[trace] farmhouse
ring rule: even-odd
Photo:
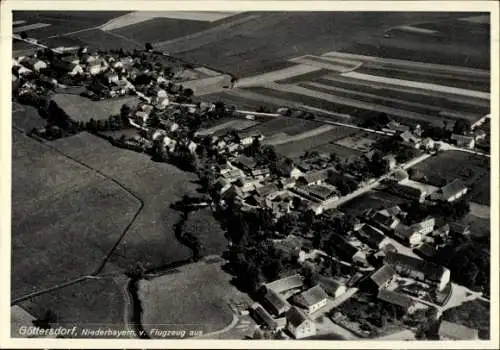
[[[337,298],[346,292],[346,286],[330,278],[322,276],[319,279],[318,283],[321,288],[330,296],[334,298]]]
[[[251,309],[250,315],[257,321],[257,323],[262,325],[266,328],[272,331],[276,330],[278,328],[278,324],[277,323],[274,319],[260,304],[256,303]]]
[[[381,248],[386,237],[382,231],[370,225],[364,225],[363,227],[356,231],[356,234],[360,240],[372,248],[377,249]]]
[[[269,283],[265,285],[266,290],[267,289],[273,290],[277,293],[282,293],[294,289],[302,288],[304,283],[303,278],[300,274],[295,274]]]
[[[387,288],[382,288],[378,293],[377,297],[381,300],[400,307],[407,312],[415,303],[411,297],[407,295],[386,289]]]
[[[440,200],[450,202],[452,202],[464,196],[468,191],[467,186],[459,179],[455,179],[449,183],[438,190],[431,195],[431,199],[436,200]]]
[[[287,322],[287,330],[292,334],[295,339],[301,339],[307,337],[312,336],[316,334],[316,328],[314,322],[308,318],[305,314],[296,307],[292,307],[286,314]]]
[[[246,173],[249,174],[255,169],[256,165],[256,163],[254,159],[243,155],[241,156],[240,156],[231,162],[236,166],[236,167],[242,170]]]
[[[457,146],[460,147],[468,148],[469,149],[473,149],[475,145],[475,141],[474,136],[470,136],[457,134],[452,134],[451,139],[451,140],[455,141]]]
[[[396,216],[400,214],[401,210],[398,205],[393,207],[389,208],[378,211],[373,214],[370,219],[378,226],[386,231],[390,231],[396,228],[400,222],[400,219]]]
[[[412,187],[404,184],[399,183],[395,184],[394,184],[390,187],[390,191],[401,196],[414,200],[416,200],[421,203],[424,202],[425,199],[428,193],[421,188]]]
[[[290,305],[282,295],[278,293],[271,289],[267,289],[263,297],[263,305],[273,314],[277,316],[282,315],[290,309]]]
[[[315,286],[299,294],[294,296],[293,299],[294,303],[307,310],[308,313],[310,314],[320,309],[326,305],[328,300],[328,295],[319,285],[315,285]]]
[[[392,279],[396,273],[391,266],[386,264],[384,265],[372,274],[370,276],[366,281],[367,288],[378,290],[382,288],[388,284]]]
[[[437,285],[440,291],[441,291],[447,286],[450,281],[450,270],[442,266],[402,254],[391,252],[387,252],[384,262],[389,265],[399,274],[403,276],[409,277],[422,282],[431,282]]]
[[[337,192],[336,188],[332,186],[328,185],[311,185],[304,189],[307,191],[309,195],[322,201],[333,197],[336,196]]]
[[[442,320],[440,325],[438,333],[441,340],[479,340],[478,329],[472,329],[468,327],[455,323]]]
[[[321,170],[319,171],[315,171],[304,174],[306,175],[300,176],[297,180],[297,184],[303,185],[307,186],[315,184],[318,185],[322,184],[327,178],[328,176],[327,171]]]
[[[274,192],[278,191],[279,190],[277,186],[273,183],[271,183],[255,189],[255,191],[257,194],[259,196],[263,198]]]
[[[418,230],[413,228],[413,227],[405,225],[401,223],[395,228],[394,233],[395,236],[409,244],[410,246],[414,246],[422,242],[423,238],[423,235],[418,232]]]

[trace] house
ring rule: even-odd
[[[435,219],[431,217],[424,220],[420,222],[410,226],[416,232],[422,235],[426,235],[430,233],[434,230],[435,223]]]
[[[309,172],[311,169],[311,165],[309,163],[303,162],[301,162],[296,165],[297,169],[303,173]]]
[[[275,320],[260,304],[256,303],[256,305],[252,306],[251,310],[250,311],[250,316],[255,319],[255,321],[259,324],[263,326],[267,329],[272,331],[277,330],[278,326],[277,322]]]
[[[301,170],[294,166],[289,172],[289,177],[293,179],[297,179],[304,174],[303,173]]]
[[[29,58],[22,61],[21,62],[22,65],[27,68],[33,71],[39,71],[42,69],[48,68],[47,67],[47,63],[39,59],[35,58]]]
[[[236,167],[242,170],[246,173],[251,174],[251,172],[255,169],[256,165],[256,163],[254,159],[243,155],[237,158],[233,161],[232,162]]]
[[[347,291],[346,286],[338,282],[331,278],[321,276],[319,279],[318,283],[321,288],[330,296],[334,298],[337,298],[343,294]]]
[[[328,300],[328,295],[319,285],[315,285],[315,286],[299,294],[294,296],[293,299],[294,303],[307,310],[308,313],[310,314],[320,309],[326,305]]]
[[[316,328],[314,322],[308,318],[305,314],[296,307],[292,307],[286,314],[287,324],[286,328],[292,335],[296,339],[300,339],[315,335],[316,335]]]
[[[281,315],[285,313],[289,310],[291,306],[281,293],[276,292],[272,289],[266,288],[263,298],[263,305],[273,314],[277,316]]]
[[[378,291],[377,298],[391,304],[398,306],[407,312],[409,310],[410,310],[415,303],[411,297],[407,295],[383,288]]]
[[[374,213],[370,218],[372,222],[381,228],[385,230],[390,231],[396,228],[400,224],[400,219],[396,216],[400,208],[397,206],[395,207],[381,210]]]
[[[263,167],[262,168],[258,168],[251,170],[251,175],[256,178],[263,179],[269,176],[270,176],[270,172],[269,168]]]
[[[473,149],[475,145],[475,141],[474,136],[470,136],[457,134],[452,134],[451,139],[451,140],[455,141],[457,146],[460,147],[471,149]]]
[[[434,140],[428,137],[421,141],[421,147],[426,150],[433,150],[435,146],[435,144]]]
[[[427,195],[427,192],[421,188],[412,187],[407,185],[403,183],[398,183],[390,186],[389,189],[392,192],[399,195],[410,199],[415,200],[421,203],[424,202],[425,199]]]
[[[333,198],[337,195],[337,191],[335,187],[328,185],[320,185],[312,184],[303,190],[307,191],[310,196],[320,200],[321,201],[322,201]]]
[[[370,288],[374,288],[374,289],[378,290],[382,288],[388,284],[392,279],[396,273],[393,268],[389,265],[385,264],[380,268],[370,275],[366,281],[366,285]]]
[[[328,177],[327,172],[328,171],[321,170],[319,171],[315,171],[307,173],[304,175],[300,176],[297,180],[297,184],[307,186],[315,184],[318,185],[322,184],[327,178]]]
[[[438,332],[439,336],[441,340],[479,340],[478,330],[474,329],[452,322],[442,320]]]
[[[256,194],[260,197],[264,198],[268,196],[270,194],[278,191],[279,190],[277,186],[273,183],[269,183],[271,184],[262,185],[264,186],[255,189]]]
[[[374,249],[379,249],[381,248],[386,237],[382,231],[376,228],[371,225],[366,224],[358,230],[356,232],[357,237],[364,243]]]
[[[304,281],[303,277],[299,274],[295,274],[266,284],[265,287],[267,289],[273,290],[277,293],[282,293],[294,289],[298,289],[303,287]]]
[[[418,138],[410,132],[408,131],[404,131],[400,136],[401,140],[402,138],[403,143],[416,149],[420,148],[420,142],[419,138]]]
[[[443,187],[436,191],[431,195],[431,199],[444,201],[448,202],[452,202],[464,196],[468,191],[467,186],[459,179],[455,179]]]
[[[423,239],[423,235],[418,232],[418,230],[410,226],[405,225],[401,223],[395,228],[394,233],[395,236],[409,244],[410,246],[414,246],[421,243]]]
[[[381,159],[385,162],[386,171],[390,171],[394,169],[396,167],[397,163],[396,158],[394,155],[390,154],[385,156]]]
[[[470,227],[469,225],[457,222],[456,222],[449,224],[449,232],[454,235],[462,236],[466,236],[470,235],[471,231],[470,232]]]
[[[293,178],[282,178],[281,180],[280,178],[280,183],[283,189],[289,189],[294,187],[296,183],[295,179]]]
[[[334,249],[336,254],[342,259],[347,260],[352,260],[354,256],[358,251],[358,248],[355,247],[351,244],[342,236],[336,233],[333,233],[331,237],[332,239],[333,245],[333,249]]]
[[[410,128],[408,125],[397,123],[399,122],[394,121],[390,121],[386,126],[386,128],[395,132],[406,132],[410,130]]]
[[[399,274],[405,277],[409,277],[422,282],[429,282],[437,285],[440,291],[444,290],[450,281],[450,270],[442,266],[406,255],[393,252],[388,252],[384,258],[384,262],[389,265]]]

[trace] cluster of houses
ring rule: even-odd
[[[279,334],[282,338],[292,337],[296,339],[301,339],[317,335],[316,319],[328,311],[327,305],[343,295],[347,291],[346,286],[331,278],[325,277],[321,277],[317,284],[309,288],[305,286],[303,277],[299,274],[295,274],[272,282],[262,286],[260,290],[260,302],[257,302],[252,306],[250,311],[251,315],[258,323],[262,327]]]

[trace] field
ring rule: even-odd
[[[129,222],[139,205],[135,199],[117,185],[49,148],[29,138],[17,131],[13,131],[12,192],[12,299],[93,272],[118,239],[122,231]]]
[[[202,136],[214,134],[217,135],[221,135],[229,130],[233,129],[237,131],[247,129],[259,123],[258,122],[249,120],[241,119],[236,119],[232,118],[227,120],[220,120],[218,124],[209,127],[205,129],[201,129],[198,133]]]
[[[381,51],[377,46],[384,31],[394,26],[415,22],[429,22],[456,18],[468,14],[406,13],[327,12],[310,13],[306,12],[277,12],[259,13],[248,13],[232,22],[228,21],[223,25],[217,26],[199,34],[168,41],[158,46],[189,61],[206,64],[230,72],[240,77],[263,73],[274,69],[288,59],[305,54],[321,54],[330,50],[336,50],[359,53],[366,53],[372,51],[382,52],[388,56],[400,55],[397,50],[400,46],[414,49],[404,59],[422,59],[433,60],[441,56],[441,51],[438,55],[430,49],[420,50],[421,46],[426,44],[425,40],[414,40],[396,45],[387,40],[383,40],[384,46]],[[451,61],[457,58],[447,54],[446,59]],[[477,63],[485,65],[485,57]],[[474,40],[467,44],[474,48]],[[477,53],[471,57],[478,57]]]
[[[284,156],[291,158],[297,158],[301,156],[305,151],[308,151],[320,146],[325,145],[338,139],[342,138],[355,132],[353,129],[345,127],[335,127],[334,129],[313,137],[308,138],[283,144],[276,146],[276,151]],[[352,154],[356,154],[355,150]]]
[[[468,186],[472,186],[472,200],[482,204],[489,205],[489,177],[490,167],[488,158],[477,156],[463,152],[457,151],[448,151],[443,153],[439,153],[437,156],[429,158],[413,167],[414,171],[417,175],[413,176],[415,181],[422,181],[422,177],[426,175],[427,179],[423,182],[436,186],[442,186],[456,178],[460,179],[465,182]]]
[[[39,116],[37,109],[31,106],[21,105],[17,103],[12,103],[12,125],[15,127],[25,131],[29,131],[34,128],[38,128],[46,126],[46,121]]]
[[[371,151],[372,145],[378,140],[382,138],[378,135],[374,135],[373,133],[363,132],[359,132],[359,133],[337,140],[335,144],[364,153]]]
[[[168,40],[187,35],[209,28],[212,24],[206,21],[188,20],[169,18],[156,18],[143,22],[130,25],[120,28],[111,30],[111,33],[126,37],[140,43],[144,43],[148,42],[153,43],[162,40]]]
[[[111,257],[110,262],[125,269],[139,263],[147,267],[156,268],[189,258],[191,254],[189,249],[180,243],[175,237],[174,226],[180,217],[179,213],[169,206],[178,200],[185,194],[193,192],[196,188],[194,174],[184,172],[171,165],[163,163],[155,163],[146,155],[114,147],[106,141],[87,133],[82,133],[72,137],[55,141],[56,147],[61,150],[110,177],[120,182],[144,202],[143,209]]]
[[[139,290],[139,297],[142,303],[143,310],[142,319],[145,330],[149,332],[154,328],[161,328],[168,324],[172,328],[201,330],[205,333],[221,329],[230,323],[233,317],[231,310],[226,302],[226,298],[237,300],[248,300],[247,296],[239,292],[230,282],[231,276],[221,270],[221,262],[200,261],[196,263],[184,266],[160,277],[147,281],[141,282]]]
[[[385,191],[372,191],[348,202],[340,207],[340,211],[344,212],[351,215],[359,215],[367,209],[372,208],[375,210],[378,210],[405,203],[407,200]]]
[[[36,317],[42,318],[45,314],[49,310],[55,314],[56,321],[54,327],[61,326],[71,328],[76,325],[79,328],[95,329],[99,327],[104,327],[118,330],[122,330],[126,329],[124,323],[124,302],[122,294],[122,290],[109,279],[103,279],[99,280],[90,280],[36,297],[29,301],[21,302],[21,306]]]
[[[341,159],[345,159],[345,160],[360,156],[364,153],[364,152],[337,145],[336,142],[329,142],[313,148],[312,148],[307,151],[316,151],[320,153],[329,154],[333,153],[337,155]]]
[[[256,133],[260,133],[267,137],[271,136],[277,133],[284,133],[288,135],[296,135],[316,128],[322,124],[315,122],[306,120],[287,118],[274,118],[267,122],[262,123],[250,128],[245,130],[243,134],[246,135],[251,135]]]

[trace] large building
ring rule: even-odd
[[[412,278],[418,281],[431,283],[437,286],[440,291],[444,290],[450,281],[450,270],[442,266],[416,258],[393,252],[388,252],[385,257],[384,262],[389,265],[401,276]]]
[[[292,334],[295,339],[300,339],[316,335],[316,328],[315,323],[311,320],[301,311],[297,307],[293,307],[286,313],[287,323],[287,330]]]
[[[290,305],[284,297],[280,294],[271,289],[266,289],[263,299],[263,305],[273,314],[277,316],[281,315],[285,313],[290,309]]]
[[[326,292],[318,285],[317,285],[293,297],[293,301],[298,305],[306,310],[310,314],[320,309],[326,305],[328,300],[328,296]]]
[[[468,192],[468,188],[462,181],[458,179],[454,179],[454,180],[442,187],[431,195],[431,199],[436,200],[440,200],[448,202],[452,202],[464,196]]]

